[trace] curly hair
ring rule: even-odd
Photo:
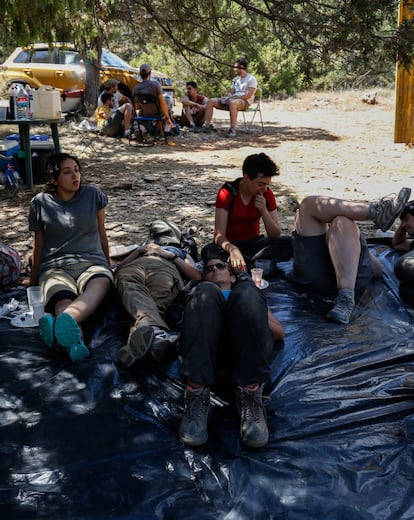
[[[68,153],[56,153],[51,155],[48,159],[46,167],[46,186],[45,191],[51,193],[55,193],[56,189],[56,186],[53,181],[56,181],[60,173],[60,169],[62,162],[68,159],[71,159],[75,161],[81,171],[81,165],[78,158]]]

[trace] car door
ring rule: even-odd
[[[33,86],[50,85],[56,88],[60,88],[56,80],[56,70],[54,61],[56,61],[56,51],[47,47],[43,48],[36,48],[31,51],[30,56],[30,63],[26,65],[26,73],[29,77],[31,75],[33,79]]]
[[[79,53],[73,50],[62,49],[56,48],[52,49],[46,48],[37,48],[32,51],[30,65],[31,73],[35,81],[36,85],[50,85],[57,89],[64,91],[69,90],[84,89],[84,69],[80,61]]]

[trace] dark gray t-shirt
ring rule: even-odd
[[[75,196],[70,201],[62,201],[50,193],[40,192],[31,200],[29,215],[29,231],[44,231],[44,242],[40,272],[50,268],[58,268],[66,265],[85,261],[104,266],[108,266],[101,244],[98,226],[97,212],[108,204],[107,196],[96,186],[88,185],[81,187]]]
[[[136,85],[133,91],[133,97],[137,94],[149,94],[155,96],[157,99],[160,94],[163,94],[163,90],[159,82],[155,80],[146,80]],[[145,110],[144,115],[147,116],[157,115],[157,111],[154,105],[148,105]]]

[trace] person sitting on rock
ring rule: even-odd
[[[182,103],[183,107],[182,112],[182,124],[190,127],[190,130],[195,130],[203,126],[205,115],[205,111],[208,100],[208,98],[198,92],[197,84],[193,81],[188,81],[186,84],[186,89],[185,94],[182,98]]]

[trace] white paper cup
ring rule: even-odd
[[[262,279],[263,275],[263,269],[259,268],[252,268],[251,271],[251,275],[252,279],[257,287],[260,288],[261,286]]]

